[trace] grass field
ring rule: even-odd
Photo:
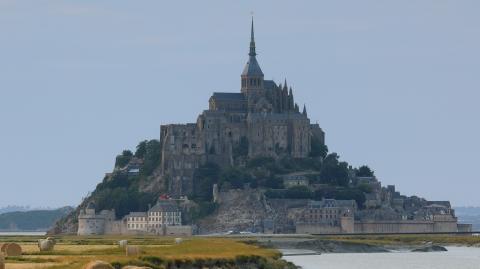
[[[127,264],[131,263],[140,265],[144,262],[152,262],[160,268],[167,268],[166,264],[174,262],[187,263],[198,263],[212,261],[233,261],[247,257],[262,258],[276,261],[280,256],[278,251],[259,247],[254,245],[231,239],[221,238],[185,238],[181,244],[174,244],[174,238],[162,237],[110,237],[106,236],[98,237],[57,237],[57,244],[54,250],[49,252],[39,252],[36,242],[40,237],[31,237],[17,236],[15,237],[0,237],[0,243],[14,242],[21,245],[23,254],[21,257],[7,257],[6,269],[26,269],[49,268],[81,269],[87,263],[93,260],[100,260],[120,264]],[[117,242],[122,239],[127,239],[130,245],[139,246],[143,253],[139,256],[126,256],[125,251],[117,246]]]
[[[258,268],[278,269],[282,268],[294,268],[294,266],[279,259],[281,253],[272,249],[262,248],[250,243],[256,241],[255,237],[245,238],[197,237],[185,238],[181,244],[174,244],[174,238],[168,237],[142,236],[93,236],[89,237],[69,236],[56,237],[57,243],[53,252],[39,252],[37,245],[37,240],[45,237],[19,236],[0,236],[0,243],[14,242],[21,245],[23,253],[22,257],[8,257],[6,269],[36,269],[40,268],[57,269],[82,269],[84,265],[93,260],[100,260],[109,262],[120,267],[127,264],[147,265],[155,269],[176,268],[243,268],[242,264],[249,263],[260,264]],[[343,236],[328,236],[310,237],[322,240],[328,240],[352,242],[382,246],[395,245],[422,245],[428,242],[445,245],[480,246],[480,236],[453,235],[345,235]],[[140,246],[142,254],[138,256],[126,256],[124,250],[118,247],[118,240],[127,239],[130,245]]]

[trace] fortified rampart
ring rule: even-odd
[[[447,232],[457,232],[457,224],[456,220],[448,221],[433,221],[411,220],[402,220],[398,221],[363,221],[355,222],[355,227],[354,232],[357,233],[424,233]]]

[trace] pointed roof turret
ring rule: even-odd
[[[306,106],[304,103],[303,112],[302,114],[306,116],[307,116],[307,113]]]
[[[249,60],[245,66],[243,72],[242,71],[242,76],[253,76],[262,77],[262,79],[264,75],[256,59],[256,49],[254,35],[254,27],[253,18],[252,16],[251,29],[251,36],[250,45],[249,56]]]

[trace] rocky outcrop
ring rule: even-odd
[[[446,251],[448,250],[444,247],[439,245],[430,245],[426,246],[418,248],[411,250],[413,252],[441,252]]]
[[[313,251],[319,253],[368,253],[389,252],[389,250],[383,247],[368,244],[352,242],[347,242],[328,240],[311,239],[291,238],[282,238],[278,239],[268,239],[268,241],[259,241],[259,244],[264,246],[277,248],[280,249],[293,249],[308,250]]]
[[[268,205],[267,205],[262,191],[258,189],[234,189],[229,191],[219,192],[218,207],[213,214],[202,220],[198,224],[200,233],[216,233],[230,231],[249,231],[253,229],[260,230],[262,229],[262,221],[270,216]]]

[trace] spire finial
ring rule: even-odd
[[[253,15],[253,11],[252,13],[251,30],[251,34],[250,49],[249,56],[256,56],[256,52],[254,36],[254,26]]]
[[[253,12],[252,14],[251,29],[251,42],[254,42],[254,27]]]

